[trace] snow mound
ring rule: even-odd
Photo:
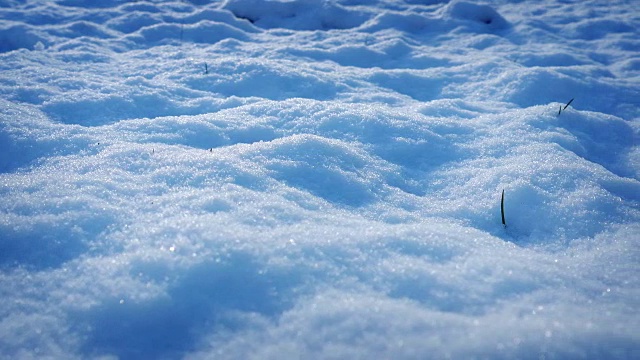
[[[228,10],[241,19],[245,19],[256,26],[267,29],[278,28],[285,28],[295,30],[319,30],[346,29],[356,27],[363,23],[368,18],[368,14],[342,6],[334,1],[292,0],[269,0],[265,1],[255,0],[226,0],[220,7]]]
[[[461,0],[452,0],[445,8],[445,14],[449,17],[461,21],[469,28],[478,31],[487,31],[494,32],[507,29],[510,27],[509,22],[502,17],[495,9],[487,5],[481,5]]]

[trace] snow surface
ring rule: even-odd
[[[538,1],[390,0],[230,0],[226,1],[0,0],[0,357],[10,359],[425,359],[429,358],[640,359],[640,7],[637,0]],[[500,195],[504,188],[506,228],[501,224]]]

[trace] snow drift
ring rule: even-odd
[[[611,358],[632,359],[640,352],[639,279],[640,190],[638,17],[625,1],[528,2],[296,0],[160,1],[0,0],[0,292],[5,304],[0,311],[0,355],[9,358],[263,358]],[[500,197],[504,189],[506,228],[501,224]]]

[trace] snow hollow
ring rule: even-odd
[[[0,359],[636,359],[640,357],[640,9],[635,0],[536,1],[406,0],[230,0],[224,1],[0,0]]]

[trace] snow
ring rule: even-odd
[[[0,0],[0,297],[0,357],[18,359],[305,359],[546,358],[631,359],[640,357],[640,52],[640,16],[633,1],[505,1],[279,0],[176,1]],[[503,189],[506,227],[501,223],[500,200]]]

